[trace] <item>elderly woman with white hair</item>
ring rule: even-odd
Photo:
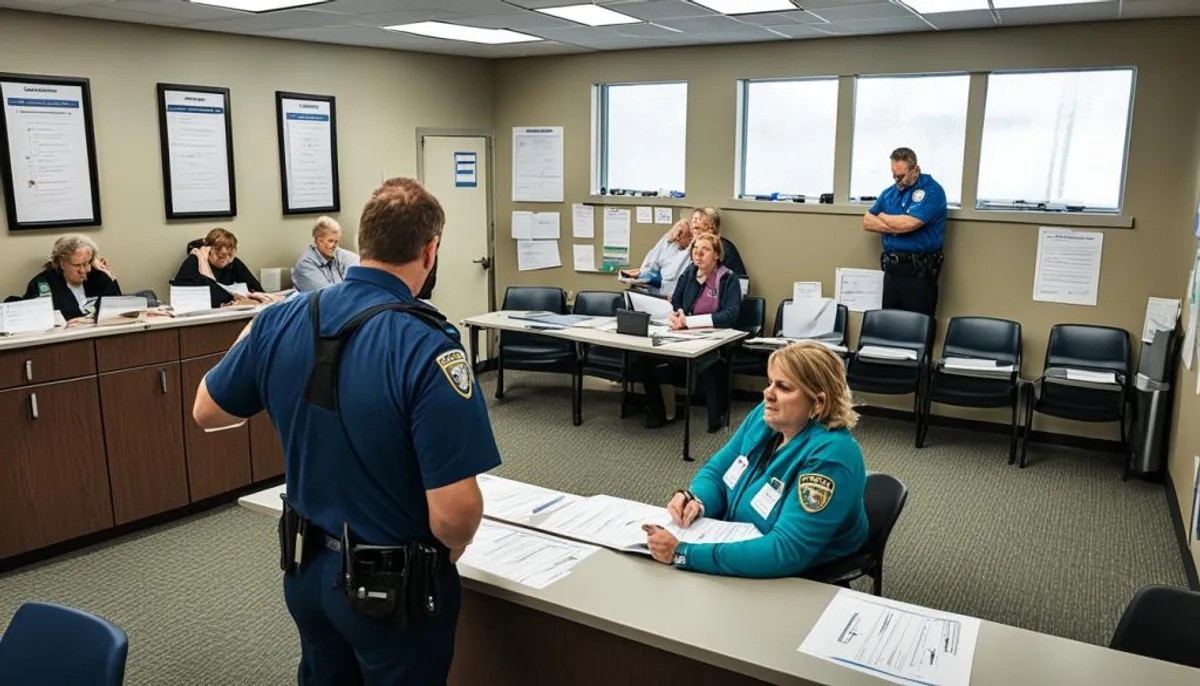
[[[293,268],[292,281],[295,289],[302,292],[315,291],[341,282],[344,278],[348,267],[359,264],[359,255],[338,246],[342,235],[342,230],[338,222],[330,217],[322,216],[316,223],[312,231],[313,244],[308,246]]]
[[[106,259],[99,256],[97,245],[88,236],[72,234],[60,237],[55,242],[48,260],[43,265],[43,270],[29,281],[23,299],[48,297],[52,299],[54,309],[60,312],[68,323],[85,321],[94,314],[98,298],[121,295],[120,287],[113,272]]]

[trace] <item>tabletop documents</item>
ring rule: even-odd
[[[472,542],[458,562],[540,590],[566,576],[575,565],[597,551],[597,547],[548,535],[499,522],[483,520]]]

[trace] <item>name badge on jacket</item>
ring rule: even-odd
[[[723,479],[728,488],[733,489],[745,471],[748,465],[748,458],[743,455],[738,457],[725,473]]]
[[[767,520],[781,497],[782,484],[777,478],[772,478],[768,483],[764,484],[758,493],[751,501],[751,506],[760,517]]]

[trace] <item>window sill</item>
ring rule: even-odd
[[[632,206],[645,206],[676,207],[692,208],[693,204],[686,198],[630,196],[592,195],[586,200],[586,204],[593,205]]]
[[[1116,228],[1128,229],[1134,227],[1134,217],[1126,215],[1017,211],[1003,211],[950,208],[949,219],[955,221],[988,222],[1067,227]],[[870,208],[869,204],[830,204],[757,201],[738,199],[729,199],[719,209],[741,211],[860,216]]]

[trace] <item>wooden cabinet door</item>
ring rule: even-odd
[[[187,505],[189,501],[187,467],[184,450],[182,403],[183,395],[178,361],[101,375],[99,380],[105,440],[112,491],[115,522],[119,525]]]
[[[0,455],[0,559],[68,540],[113,526],[112,504],[103,437],[97,380],[93,377],[72,381],[0,391],[0,435],[5,443]]]
[[[206,373],[222,359],[223,353],[181,362],[181,378],[183,389],[183,403],[182,412],[190,494],[193,502],[235,490],[251,483],[249,430],[246,426],[210,432],[201,429],[191,416],[198,386]]]
[[[285,458],[280,438],[268,413],[264,411],[252,417],[249,421],[252,469],[253,481],[257,482],[283,475],[285,470]]]

